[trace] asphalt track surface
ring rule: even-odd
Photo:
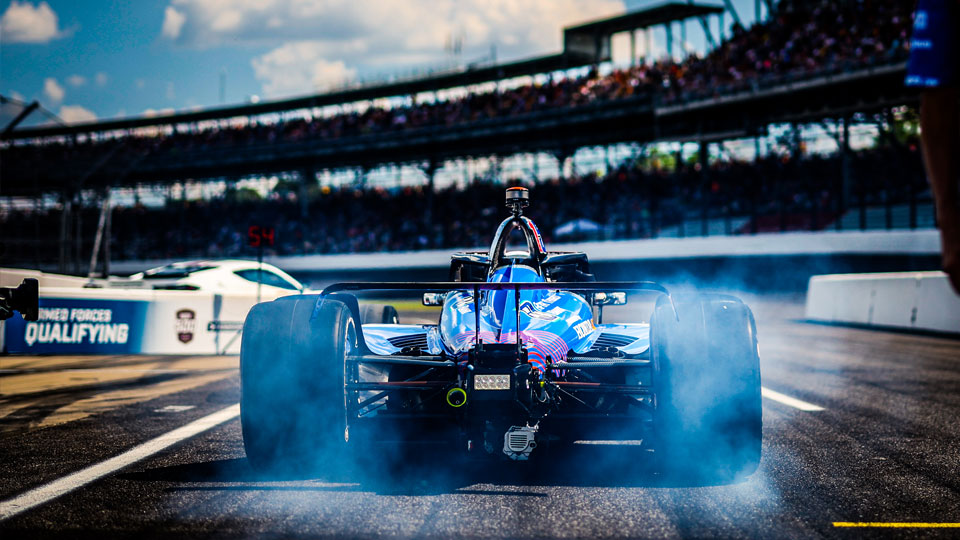
[[[758,318],[764,388],[770,389],[763,401],[764,439],[761,468],[748,479],[732,484],[670,481],[651,472],[639,447],[585,446],[569,459],[536,467],[465,466],[435,461],[411,465],[407,471],[380,476],[345,470],[330,478],[302,479],[256,474],[244,458],[239,421],[227,411],[225,422],[150,455],[54,499],[0,521],[3,539],[43,537],[417,537],[733,537],[764,538],[959,537],[960,529],[944,526],[960,522],[960,339],[803,323],[798,298],[749,298]],[[236,404],[239,398],[237,358],[87,357],[0,357],[0,519],[12,501],[42,486],[116,457],[141,444]],[[871,527],[837,527],[835,523],[861,523]]]

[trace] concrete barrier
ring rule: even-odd
[[[7,268],[0,267],[0,287],[16,287],[26,278],[38,279],[38,286],[42,288],[81,288],[91,281],[91,279],[60,274],[53,274],[31,269]]]
[[[549,251],[585,251],[593,262],[693,259],[711,257],[837,255],[940,255],[939,234],[936,229],[917,230],[869,231],[829,231],[776,233],[747,235],[602,241],[564,244],[548,242]],[[458,251],[487,251],[490,245],[459,248],[405,252],[336,254],[331,255],[268,256],[264,260],[289,272],[320,271],[324,272],[399,269],[445,268],[449,266],[451,253]],[[111,268],[115,273],[128,274],[174,262],[170,260],[150,260],[146,261],[121,261],[112,263]]]
[[[896,273],[819,275],[811,277],[808,284],[806,303],[806,318],[810,320],[931,331],[960,334],[960,297],[951,288],[946,275],[941,272],[905,272]]]

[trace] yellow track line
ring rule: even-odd
[[[960,528],[960,523],[942,523],[920,522],[834,522],[832,526],[840,528]]]

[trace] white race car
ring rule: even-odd
[[[299,293],[305,291],[306,287],[288,274],[271,264],[245,260],[195,260],[178,262],[144,271],[125,278],[111,277],[104,286],[111,288],[142,288],[168,290],[200,290],[208,292],[247,295],[261,294],[265,299]]]

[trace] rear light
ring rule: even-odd
[[[477,374],[474,378],[474,390],[508,390],[511,388],[510,383],[510,374]]]

